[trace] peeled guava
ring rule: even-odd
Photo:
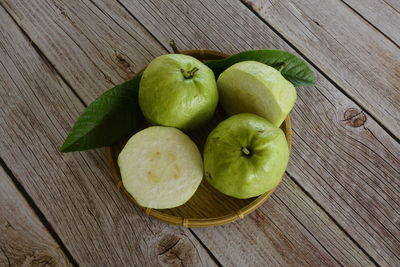
[[[224,71],[219,77],[217,82],[219,93],[220,101],[225,112],[230,115],[241,113],[252,113],[260,116],[271,122],[274,126],[279,127],[295,104],[296,98],[296,89],[289,81],[284,78],[280,72],[272,67],[262,63],[254,61],[244,61],[235,64]]]

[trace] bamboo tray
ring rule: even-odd
[[[206,227],[222,225],[242,218],[252,212],[260,206],[267,200],[274,190],[263,194],[257,197],[249,199],[237,199],[223,194],[216,190],[203,179],[198,189],[189,201],[183,205],[172,209],[158,209],[144,208],[137,204],[131,195],[123,188],[117,160],[120,152],[129,138],[127,138],[115,144],[106,148],[107,157],[112,170],[114,180],[118,188],[126,194],[133,204],[140,208],[148,215],[170,224],[180,225],[186,227]],[[204,127],[188,133],[190,137],[197,145],[202,154],[207,135],[216,127],[216,125],[221,121],[227,117],[219,106],[217,108],[214,118]],[[225,58],[227,55],[220,52],[205,50],[189,50],[187,51],[181,51],[181,53],[192,56],[202,61]],[[289,147],[289,151],[291,148],[292,136],[290,116],[289,115],[281,126],[285,134]],[[149,126],[146,122],[138,131]]]

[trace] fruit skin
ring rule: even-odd
[[[187,131],[197,127],[207,122],[213,115],[218,102],[218,92],[214,72],[200,61],[190,56],[179,54],[169,54],[160,56],[153,60],[145,70],[141,79],[139,91],[139,104],[142,111],[147,120],[153,124],[174,127]]]
[[[144,207],[161,209],[177,207],[183,204],[190,199],[197,189],[201,182],[203,177],[203,164],[200,152],[195,144],[189,137],[179,130],[171,127],[153,126],[138,132],[130,138],[118,157],[118,163],[124,187],[136,201],[140,205]]]
[[[278,128],[287,116],[294,105],[296,100],[296,89],[290,82],[285,79],[279,71],[265,64],[254,61],[244,61],[235,64],[224,71],[219,77],[217,82],[221,104],[225,112],[230,115],[241,113],[254,113],[266,119]]]
[[[211,132],[206,141],[204,152],[204,161],[205,177],[207,181],[219,191],[230,196],[242,199],[254,197],[269,191],[276,187],[280,182],[289,160],[289,151],[287,142],[284,134],[282,130],[274,126],[262,117],[252,114],[244,114],[246,113],[233,116],[223,121]]]

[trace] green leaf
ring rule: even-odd
[[[64,152],[80,151],[97,148],[109,145],[124,137],[138,127],[142,118],[138,103],[138,91],[141,74],[132,79],[110,89],[101,95],[92,103],[86,108],[74,125],[60,150]]]
[[[243,61],[257,61],[268,65],[280,70],[283,76],[295,86],[300,86],[315,85],[315,78],[314,74],[307,64],[303,60],[288,52],[279,50],[252,50],[250,51],[243,52],[224,59],[207,61],[205,64],[213,70],[216,77],[217,77],[227,68],[236,63]]]

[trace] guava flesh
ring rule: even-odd
[[[274,126],[279,127],[287,116],[294,105],[296,100],[296,90],[294,86],[282,76],[279,71],[265,64],[254,61],[245,61],[233,65],[224,71],[219,77],[217,82],[221,104],[225,112],[230,115],[241,113],[251,113],[256,114],[270,121]]]
[[[190,199],[197,189],[203,177],[203,165],[201,155],[197,147],[189,137],[177,129],[169,127],[153,126],[139,132],[131,137],[119,155],[118,159],[118,163],[124,187],[139,204],[144,207],[160,209],[177,207],[183,204]]]

